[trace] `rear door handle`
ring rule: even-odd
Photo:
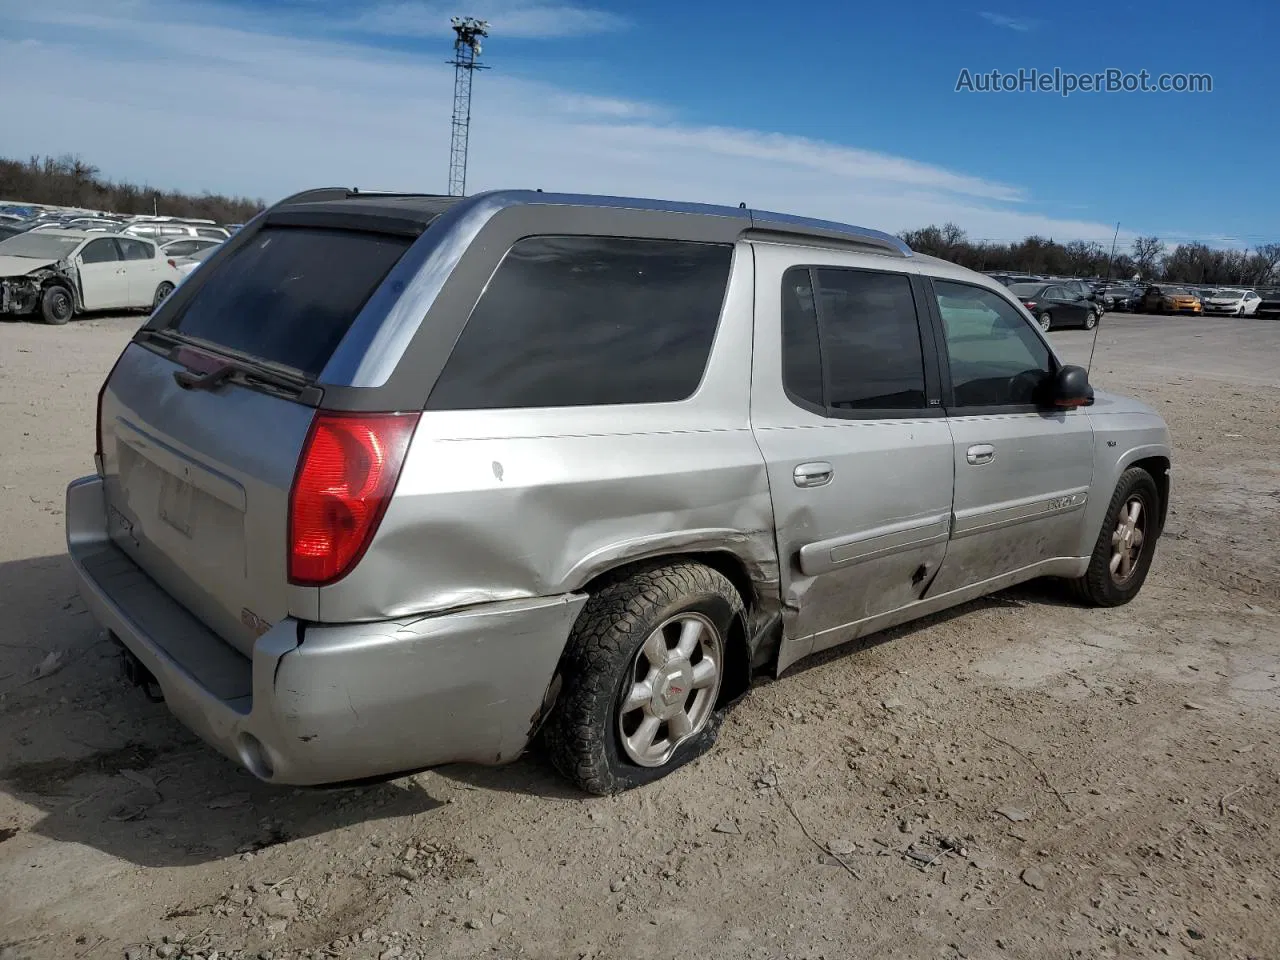
[[[989,463],[993,461],[995,456],[995,448],[989,444],[977,444],[969,447],[966,453],[966,458],[969,465],[981,465]]]
[[[803,488],[819,487],[828,483],[833,479],[833,469],[831,464],[826,462],[810,462],[797,465],[793,472],[793,480],[796,486]]]

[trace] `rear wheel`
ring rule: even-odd
[[[589,599],[574,628],[561,665],[562,692],[544,733],[550,756],[558,770],[590,794],[611,794],[657,780],[711,748],[722,716],[718,703],[725,673],[729,636],[744,607],[735,587],[720,573],[695,562],[652,565],[602,588]]]
[[[1043,332],[1050,332],[1052,325],[1052,319],[1051,315],[1047,310],[1038,316],[1038,322]]]
[[[1071,582],[1073,590],[1081,601],[1092,606],[1110,607],[1126,604],[1138,594],[1147,576],[1159,534],[1159,493],[1152,475],[1142,468],[1130,468],[1121,475],[1112,498],[1085,575]]]
[[[1090,310],[1085,318],[1084,327],[1090,330],[1094,328],[1098,323],[1099,315],[1094,311]]]
[[[70,290],[63,286],[55,285],[46,288],[41,297],[41,315],[44,322],[53,325],[62,325],[68,322],[74,314],[74,301]]]
[[[153,312],[175,289],[174,284],[166,281],[161,283],[157,288],[153,301],[152,308]]]

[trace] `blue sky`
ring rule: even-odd
[[[1275,159],[1280,142],[1280,62],[1263,38],[1280,35],[1280,5],[1271,0],[1239,0],[1225,9],[1182,0],[1052,3],[987,0],[870,4],[815,0],[789,20],[783,5],[737,0],[452,0],[0,0],[0,155],[75,152],[113,177],[190,190],[228,191],[272,199],[295,189],[325,184],[444,191],[452,89],[447,20],[454,12],[487,16],[494,28],[476,84],[469,190],[522,186],[736,203],[845,220],[893,231],[953,219],[977,238],[1012,239],[1031,233],[1108,241],[1117,220],[1124,238],[1140,233],[1242,246],[1280,240],[1280,202]],[[1030,68],[1083,72],[1106,70],[1211,73],[1214,90],[1209,94],[956,93],[959,73]]]

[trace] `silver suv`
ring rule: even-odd
[[[1087,604],[1122,605],[1141,589],[1168,507],[1171,448],[1165,424],[1147,405],[1091,389],[1084,370],[1061,362],[1025,310],[993,279],[911,251],[898,239],[872,230],[735,208],[505,191],[461,199],[319,190],[283,200],[237,233],[164,302],[122,353],[98,396],[96,473],[69,485],[66,535],[83,594],[97,618],[122,643],[130,671],[203,739],[265,780],[287,784],[333,783],[463,761],[497,765],[517,757],[540,732],[557,767],[588,792],[610,793],[661,777],[711,747],[724,709],[760,674],[776,674],[812,653],[1039,576],[1064,577]]]

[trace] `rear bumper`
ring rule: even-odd
[[[102,481],[95,476],[74,481],[66,491],[67,542],[81,594],[97,621],[115,634],[155,677],[173,714],[205,741],[264,780],[285,784],[313,785],[388,775],[453,762],[501,763],[515,758],[527,745],[572,626],[587,597],[577,594],[484,604],[450,614],[346,625],[310,624],[286,617],[258,638],[251,657],[245,657],[206,628],[108,539]]]

